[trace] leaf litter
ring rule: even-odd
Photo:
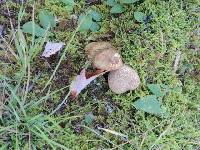
[[[93,75],[90,74],[90,76],[88,79],[87,76],[89,74],[87,74],[85,69],[82,69],[79,75],[78,74],[72,82],[70,86],[70,89],[72,98],[74,98],[91,82],[101,75],[105,73],[106,72],[101,72],[100,70],[100,72],[96,74],[96,73]]]
[[[62,49],[62,48],[65,44],[62,42],[57,43],[53,42],[47,42],[45,46],[44,52],[42,54],[43,57],[49,57]]]

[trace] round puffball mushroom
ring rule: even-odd
[[[93,59],[95,55],[103,50],[107,49],[112,48],[112,45],[110,43],[106,42],[93,42],[89,43],[87,46],[86,44],[85,51],[85,52],[89,59]]]
[[[136,89],[139,85],[140,84],[140,80],[138,75],[136,71],[129,66],[128,65],[124,65],[124,66],[117,70],[110,71],[109,75],[108,76],[108,83],[110,88],[113,92],[117,94],[121,94],[127,92],[127,91]]]

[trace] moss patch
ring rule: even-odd
[[[55,55],[48,59],[40,58],[41,50],[31,63],[31,73],[30,82],[32,86],[28,92],[26,102],[18,104],[17,100],[23,101],[27,75],[24,76],[22,83],[18,85],[15,76],[20,70],[13,62],[3,55],[0,56],[1,64],[4,69],[1,73],[0,90],[6,97],[7,102],[5,103],[6,109],[0,122],[0,145],[6,145],[5,149],[9,147],[13,149],[18,148],[26,149],[27,147],[43,149],[59,148],[63,149],[67,148],[74,149],[141,149],[197,149],[199,146],[200,131],[199,124],[200,113],[199,96],[200,90],[199,79],[200,75],[199,42],[199,35],[197,27],[197,23],[198,13],[197,9],[198,1],[189,1],[185,2],[181,1],[146,1],[132,5],[127,5],[124,13],[116,16],[109,14],[110,8],[103,3],[97,4],[90,6],[84,4],[84,1],[78,2],[72,13],[66,12],[64,4],[57,1],[53,1],[35,2],[35,18],[37,23],[37,14],[40,9],[45,9],[50,11],[60,19],[63,19],[68,22],[62,26],[60,25],[53,30],[55,36],[49,39],[53,41],[61,41],[67,44],[72,36],[77,25],[76,23],[72,24],[70,17],[71,14],[78,16],[88,8],[92,8],[100,12],[103,18],[100,23],[101,29],[97,32],[87,32],[77,33],[69,48],[64,59],[58,69],[48,88],[43,91],[42,90],[53,72],[60,58],[62,52]],[[86,57],[83,49],[90,41],[110,41],[115,48],[121,53],[124,63],[128,64],[138,71],[141,81],[140,87],[134,91],[119,95],[113,94],[109,89],[104,77],[99,78],[85,89],[79,97],[73,101],[67,100],[66,104],[62,106],[56,114],[52,116],[49,115],[65,97],[68,91],[68,86],[73,78],[84,65],[86,61]],[[136,110],[132,105],[134,101],[146,95],[151,94],[147,88],[147,83],[162,84],[166,84],[170,89],[166,96],[161,100],[162,106],[167,112],[167,118],[163,118]],[[144,23],[139,23],[135,21],[133,15],[135,11],[141,11],[149,17],[148,21]],[[177,72],[173,72],[173,64],[177,51],[181,51],[181,57]],[[17,20],[17,15],[20,5],[8,2],[8,8],[16,11],[11,19]],[[84,124],[84,117],[86,113],[91,113],[96,117],[91,124]],[[99,127],[109,129],[127,135],[128,138],[100,130]],[[26,3],[26,13],[23,22],[31,19],[31,13],[27,9],[31,7],[31,3]],[[6,34],[5,39],[9,41],[10,25],[6,25]],[[7,20],[5,15],[0,17],[0,24]],[[16,53],[14,42],[8,42]],[[0,13],[5,12],[6,5],[0,8]],[[5,81],[11,85],[11,90],[5,85]],[[29,35],[24,35],[29,39],[28,42],[32,39]],[[27,113],[23,114],[23,107]],[[69,24],[74,26],[69,28]],[[11,79],[5,79],[6,76]]]

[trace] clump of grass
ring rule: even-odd
[[[7,40],[3,38],[3,39],[7,46],[7,50],[12,54],[14,58],[16,63],[15,65],[16,69],[12,76],[8,77],[4,74],[1,75],[1,92],[4,94],[0,95],[5,98],[4,103],[5,103],[4,108],[3,114],[1,120],[1,143],[3,146],[6,142],[5,148],[10,146],[16,149],[24,148],[35,149],[37,144],[40,147],[42,147],[40,142],[37,140],[42,139],[42,145],[46,143],[52,148],[59,147],[63,149],[67,149],[68,148],[49,138],[48,134],[46,133],[50,133],[49,129],[45,128],[51,122],[48,118],[48,116],[41,112],[38,113],[36,108],[37,113],[31,110],[47,100],[50,96],[56,93],[56,91],[54,92],[49,90],[46,94],[47,95],[37,98],[37,96],[33,97],[29,95],[29,89],[31,85],[30,81],[34,78],[31,74],[31,65],[35,57],[42,48],[42,46],[45,42],[45,38],[41,38],[41,39],[37,41],[34,34],[32,36],[31,41],[28,41],[20,28],[20,22],[23,16],[24,12],[23,7],[21,7],[18,16],[18,26],[15,30],[11,22],[11,31],[14,41],[15,49],[12,49],[10,44]],[[5,65],[3,69],[6,73],[7,66]],[[33,22],[34,20],[34,11],[33,14]],[[41,109],[38,110],[41,111]]]

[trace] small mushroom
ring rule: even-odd
[[[112,48],[112,45],[110,43],[106,42],[92,42],[88,44],[85,48],[85,52],[87,55],[89,59],[93,59],[95,55],[103,50],[107,49]]]
[[[93,67],[98,68],[96,69],[111,71],[109,70],[114,70],[118,69],[123,66],[123,63],[120,54],[114,49],[110,43],[106,42],[92,42],[85,47],[85,51],[88,56],[88,58],[92,60],[92,63]]]
[[[124,65],[124,66],[117,70],[110,71],[110,72],[108,76],[108,83],[110,88],[114,93],[119,94],[127,92],[127,91],[136,89],[139,85],[140,84],[140,80],[138,75],[136,71],[129,66],[128,65]]]
[[[123,65],[123,64],[120,54],[115,51],[115,50],[111,48],[109,49],[103,50],[103,51],[95,55],[92,65],[93,63],[93,67],[103,70],[105,70],[109,71],[118,69],[122,67]]]

